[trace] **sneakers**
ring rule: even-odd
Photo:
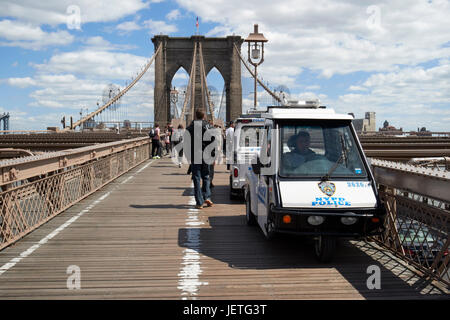
[[[208,199],[209,200],[205,200],[205,205],[206,203],[207,207],[209,207],[213,206],[213,202],[212,201]]]
[[[181,168],[182,164],[180,163],[179,162],[178,167]]]
[[[206,207],[210,207],[213,206],[213,202],[210,200],[205,200],[205,202],[201,205],[195,205],[196,210],[197,209],[201,209],[205,207],[206,205]]]

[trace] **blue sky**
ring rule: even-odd
[[[190,36],[195,33],[195,18],[200,17],[200,34],[208,36],[224,36],[234,34],[246,37],[256,22],[269,41],[266,46],[266,59],[258,72],[272,88],[282,85],[289,88],[292,99],[319,97],[323,103],[339,112],[353,112],[358,117],[363,117],[365,111],[376,111],[378,128],[387,119],[394,126],[410,131],[424,126],[433,131],[450,131],[450,18],[450,3],[446,0],[427,1],[413,0],[406,2],[397,0],[376,2],[349,0],[339,2],[327,0],[315,1],[283,0],[279,2],[250,0],[246,1],[226,0],[203,1],[199,0],[132,0],[126,1],[48,0],[43,3],[29,0],[2,0],[0,23],[0,112],[10,112],[11,129],[44,129],[48,126],[59,126],[62,116],[79,118],[80,109],[93,111],[110,83],[123,87],[151,56],[154,50],[150,37],[160,33],[172,36]],[[122,105],[127,106],[129,120],[153,121],[153,68],[151,68],[130,96],[123,99]],[[247,72],[243,69],[243,97],[244,109],[252,105],[252,82]],[[216,70],[208,74],[208,83],[217,89],[216,99],[220,100],[224,82]],[[188,82],[185,71],[179,71],[172,84],[180,88]],[[271,101],[260,87],[261,107]],[[80,29],[71,28],[77,25],[78,9]]]

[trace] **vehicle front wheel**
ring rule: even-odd
[[[269,239],[269,241],[274,239],[276,235],[274,228],[274,223],[272,221],[268,221],[266,225],[265,224],[266,232],[265,236],[268,241]]]
[[[246,197],[245,195],[246,205],[246,219],[247,225],[251,226],[255,226],[257,223],[255,215],[251,212],[251,203],[250,194],[247,193]]]
[[[315,251],[316,257],[319,261],[323,263],[327,263],[331,261],[334,255],[335,250],[336,246],[336,237],[332,236],[318,236],[316,240],[315,241]]]

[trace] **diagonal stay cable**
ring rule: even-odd
[[[204,86],[206,93],[207,103],[209,108],[213,123],[215,122],[214,115],[214,111],[212,107],[212,104],[210,94],[208,89],[206,76],[206,72],[204,64],[202,48],[202,44],[200,41],[199,48],[200,58],[200,62],[202,81],[202,86]]]
[[[68,127],[62,130],[67,131],[77,127],[92,118],[106,109],[113,104],[131,89],[142,77],[147,71],[161,50],[163,44],[160,44],[158,48],[147,64],[143,70],[127,87],[122,90],[105,104],[97,109],[97,110],[91,113],[80,120],[74,123],[72,128]]]
[[[194,44],[194,49],[192,63],[191,68],[190,75],[187,88],[186,89],[185,99],[180,117],[180,120],[183,120],[185,114],[188,101],[192,100],[191,105],[193,100],[192,94],[188,94],[191,90],[193,81],[194,81],[196,54],[197,43]]]

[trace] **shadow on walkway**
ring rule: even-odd
[[[271,241],[266,240],[259,227],[250,227],[246,225],[245,216],[240,216],[218,216],[209,218],[210,228],[187,228],[179,229],[178,240],[179,246],[195,250],[204,255],[225,262],[232,268],[247,269],[256,269],[335,268],[364,298],[377,299],[394,298],[398,297],[410,299],[427,298],[449,298],[449,296],[437,296],[433,295],[425,296],[419,292],[430,283],[417,281],[411,286],[392,271],[394,268],[399,269],[403,268],[405,272],[409,271],[405,267],[368,243],[359,241],[355,244],[343,239],[339,239],[334,260],[328,264],[318,263],[314,255],[312,239],[288,235],[279,235]],[[369,290],[366,283],[369,276],[366,269],[372,265],[380,266],[381,273],[381,290]],[[195,232],[201,240],[200,245],[191,246],[187,236]],[[438,288],[434,287],[434,293],[443,293]],[[384,256],[378,260],[371,257],[380,255]]]

